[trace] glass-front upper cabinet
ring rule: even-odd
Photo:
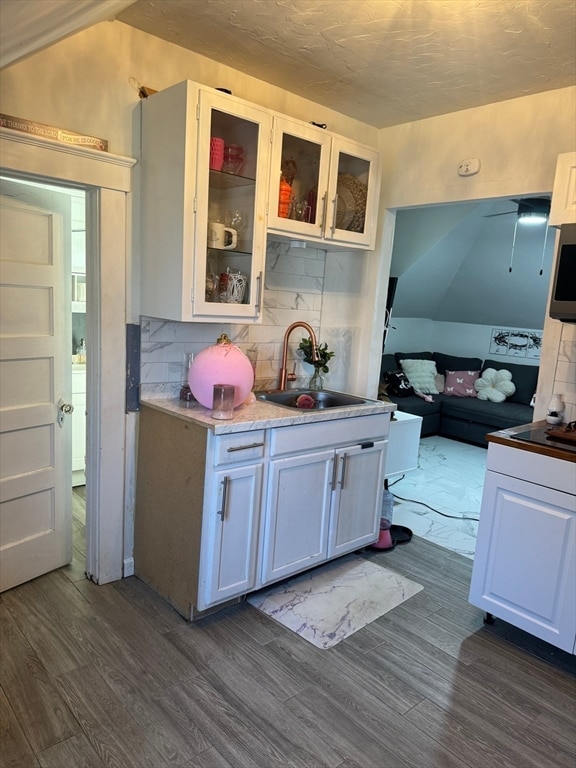
[[[194,315],[217,315],[221,318],[256,318],[261,310],[266,241],[266,200],[269,157],[270,113],[217,92],[200,89],[197,179],[196,255],[194,285]]]
[[[269,232],[342,245],[348,244],[366,249],[374,247],[378,200],[380,185],[378,152],[373,149],[331,134],[320,128],[277,116],[274,120],[269,197],[268,227]]]
[[[268,112],[227,94],[207,89],[186,81],[151,96],[142,104],[142,203],[141,207],[142,271],[141,312],[145,315],[183,321],[229,321],[258,322],[261,316],[266,237],[266,198],[268,177],[271,117]]]

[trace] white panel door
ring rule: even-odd
[[[70,350],[70,313],[65,311],[68,295],[64,280],[65,259],[64,226],[65,195],[2,180],[0,200],[0,592],[71,562],[72,557],[71,522],[71,418],[65,415],[60,426],[58,402],[71,403]]]

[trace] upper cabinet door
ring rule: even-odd
[[[271,119],[270,113],[234,97],[206,89],[186,81],[151,96],[142,104],[142,194],[141,217],[142,265],[141,313],[145,315],[179,321],[202,321],[241,320],[247,323],[260,321],[266,237],[266,198],[268,183]]]
[[[266,243],[266,206],[271,122],[270,113],[227,95],[201,89],[199,104],[195,245],[194,280],[194,317],[207,317],[256,319],[260,316]]]
[[[281,117],[274,116],[270,181],[268,223],[269,229],[302,237],[322,239],[325,227],[331,140],[331,135],[319,128]]]
[[[372,149],[338,137],[334,137],[332,144],[325,237],[331,240],[367,247],[374,247],[380,183],[378,153]]]
[[[375,150],[331,134],[317,127],[275,116],[274,121],[270,181],[268,227],[272,233],[322,242],[372,249],[375,241],[376,217],[380,184],[378,154]]]

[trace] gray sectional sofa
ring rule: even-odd
[[[442,394],[432,394],[433,402],[429,403],[418,396],[398,397],[388,394],[389,399],[398,404],[398,410],[423,417],[421,437],[437,434],[487,447],[486,435],[491,432],[533,422],[533,409],[530,404],[536,389],[539,368],[535,366],[509,363],[507,358],[499,360],[461,357],[435,352],[385,354],[382,358],[381,381],[384,373],[401,370],[400,359],[434,360],[438,374],[445,375],[446,371],[483,371],[488,368],[505,369],[511,372],[516,389],[514,394],[501,403],[480,400],[475,397],[459,397]]]

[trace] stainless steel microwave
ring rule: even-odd
[[[550,317],[566,322],[576,322],[576,224],[566,224],[561,226],[556,257],[555,269],[550,299],[549,313]]]

